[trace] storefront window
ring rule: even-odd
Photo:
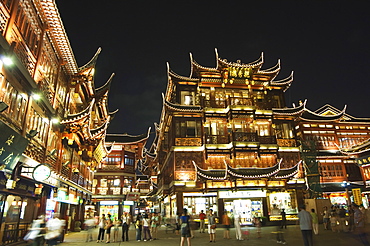
[[[281,211],[281,209],[285,209],[286,214],[293,214],[298,213],[295,196],[295,193],[291,192],[273,192],[268,195],[269,201],[269,210],[270,216],[273,212],[275,216],[276,215],[277,211]],[[277,213],[280,214],[280,213],[281,212]]]

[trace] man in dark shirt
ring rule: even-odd
[[[287,229],[286,220],[286,213],[284,207],[281,212],[281,216],[282,220],[281,221],[281,228],[283,228]]]

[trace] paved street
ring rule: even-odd
[[[223,239],[223,228],[217,228],[216,239],[216,243],[209,243],[208,233],[199,233],[199,231],[195,231],[195,237],[192,241],[192,246],[215,245],[226,245],[230,246],[239,245],[251,245],[255,246],[262,245],[280,245],[282,244],[277,244],[274,232],[277,227],[262,227],[262,238],[258,239],[257,236],[255,227],[248,227],[250,235],[248,240],[238,241],[235,238],[235,233],[234,229],[231,229],[231,233],[232,239]],[[314,235],[314,246],[359,246],[363,245],[358,241],[354,237],[351,233],[336,233],[322,229],[324,228],[320,225],[319,235]],[[166,233],[164,227],[160,228],[158,235],[159,239],[145,242],[141,241],[139,242],[135,240],[135,230],[131,226],[129,234],[130,241],[122,243],[123,242],[109,243],[113,246],[132,245],[150,245],[154,246],[173,245],[180,245],[180,236],[170,232]],[[93,234],[95,241],[87,243],[85,242],[86,238],[86,231],[69,233],[65,238],[63,245],[67,246],[84,245],[93,245],[106,244],[104,243],[96,243],[97,229]],[[298,246],[303,245],[299,226],[295,225],[292,225],[284,230],[284,235],[288,245]]]

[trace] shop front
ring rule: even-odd
[[[107,215],[110,214],[112,219],[116,217],[118,218],[119,214],[119,202],[117,201],[100,201],[99,204],[99,212],[100,216],[103,214]]]
[[[237,214],[241,219],[242,225],[251,225],[255,217],[261,218],[264,214],[264,210],[263,205],[265,199],[266,201],[266,191],[260,190],[241,190],[237,191],[218,191],[218,198],[223,200],[224,211],[228,211],[232,218]]]
[[[281,212],[283,208],[286,214],[286,220],[289,221],[294,221],[298,220],[298,205],[296,191],[293,189],[286,189],[288,190],[274,191],[270,191],[267,193],[268,213],[269,217],[269,221],[281,221],[281,216],[280,214]]]

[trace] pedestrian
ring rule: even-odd
[[[113,228],[113,222],[111,218],[111,215],[109,214],[107,215],[106,224],[106,234],[107,238],[106,243],[110,243],[111,235],[110,237],[111,231],[112,226]]]
[[[47,232],[46,230],[45,239],[47,240],[47,244],[48,246],[52,246],[57,245],[58,241],[60,238],[62,230],[63,224],[63,223],[59,218],[59,213],[58,215],[57,213],[53,215],[53,218],[51,218],[47,221],[46,226]]]
[[[180,219],[181,215],[180,212],[178,212],[176,213],[175,222],[175,229],[176,235],[180,235]]]
[[[286,218],[286,213],[284,208],[282,209],[280,215],[281,213],[281,228],[283,228],[287,229]]]
[[[136,218],[135,224],[136,232],[136,239],[137,241],[141,241],[142,233],[142,217],[139,213]]]
[[[367,235],[365,229],[365,225],[366,221],[365,220],[365,216],[362,211],[360,211],[359,207],[360,206],[354,203],[353,202],[352,207],[354,211],[354,230],[355,236],[356,234],[363,245],[369,246],[370,244],[367,238]]]
[[[282,231],[283,227],[281,226],[277,226],[276,237],[277,243],[284,244],[286,244],[286,242],[284,238],[284,232]]]
[[[222,222],[224,229],[224,233],[223,238],[226,239],[230,239],[230,232],[231,222],[230,218],[228,214],[228,211],[225,210],[223,215],[222,218]]]
[[[216,236],[216,219],[212,209],[210,209],[208,215],[208,230],[210,241],[211,242],[215,242]]]
[[[199,215],[200,225],[199,231],[200,230],[199,232],[201,233],[205,233],[205,221],[206,215],[202,209]]]
[[[315,209],[311,209],[311,214],[310,212],[312,219],[312,223],[313,231],[315,235],[318,235],[319,231],[318,232],[319,228],[318,215],[316,214]]]
[[[185,238],[188,246],[191,246],[191,234],[190,221],[190,217],[186,208],[185,208],[181,217],[180,218],[181,237],[180,245],[183,246],[184,246],[185,242]]]
[[[261,238],[261,228],[262,222],[261,224],[260,218],[256,217],[254,217],[253,222],[255,226],[257,229],[257,238]]]
[[[324,229],[327,230],[329,229],[330,216],[330,212],[328,210],[327,206],[324,206],[323,209],[323,214],[322,212],[323,220]]]
[[[98,227],[99,229],[98,234],[97,243],[102,242],[103,242],[104,238],[105,231],[106,225],[106,221],[105,214],[102,214],[101,218],[99,219],[98,220]]]
[[[312,218],[310,213],[305,210],[305,205],[300,205],[299,210],[300,208],[300,212],[298,213],[299,223],[303,239],[304,245],[305,246],[313,246],[312,229]]]
[[[333,232],[339,232],[338,228],[338,224],[339,222],[337,214],[334,212],[332,212],[330,216],[330,225]]]
[[[143,241],[147,241],[148,240],[152,241],[151,233],[150,232],[150,220],[148,214],[144,214],[143,221]]]
[[[155,211],[153,214],[152,212],[151,221],[151,235],[154,241],[155,240],[157,239],[157,235],[159,223],[159,218],[157,213]]]
[[[237,240],[243,240],[242,236],[241,225],[241,219],[239,214],[237,212],[234,216],[234,222],[236,237]]]
[[[86,242],[90,242],[93,241],[92,232],[95,225],[95,219],[91,216],[89,214],[84,222],[85,227],[87,231]]]
[[[116,217],[114,217],[113,224],[113,242],[118,242],[119,228],[121,224],[121,221]]]
[[[339,223],[339,230],[343,232],[346,232],[347,231],[346,224],[346,212],[343,206],[342,205],[338,211]]]
[[[46,225],[45,221],[45,217],[44,215],[40,215],[36,220],[33,220],[33,221],[30,228],[28,232],[24,238],[25,241],[32,241],[31,245],[36,246],[43,246],[44,244],[45,238],[44,240]]]
[[[128,235],[129,227],[131,223],[131,217],[129,213],[125,211],[121,218],[122,228],[122,242],[127,241],[129,241]]]

